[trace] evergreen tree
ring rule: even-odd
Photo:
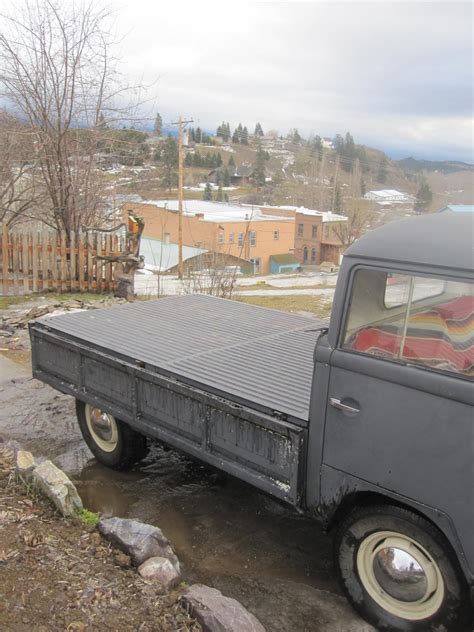
[[[222,137],[223,135],[222,125],[217,126],[216,135],[218,137]]]
[[[190,152],[186,153],[184,164],[188,167],[192,167],[193,165],[193,156]]]
[[[255,183],[257,187],[265,186],[265,163],[267,159],[268,154],[263,150],[259,141],[258,142],[258,148],[256,154],[256,161],[255,165],[253,178]]]
[[[162,156],[162,152],[160,148],[157,148],[154,153],[153,156],[153,160],[158,162],[160,161]]]
[[[222,175],[223,183],[224,187],[229,187],[231,184],[231,180],[229,171],[226,167],[226,170],[225,168]]]
[[[264,135],[262,127],[260,123],[258,122],[257,122],[254,133],[255,137],[260,137]]]
[[[222,177],[221,172],[218,170],[216,170],[215,177],[215,183],[219,186],[221,185]]]
[[[221,186],[219,184],[218,190],[215,197],[216,201],[221,201],[221,203],[224,199],[223,191]]]
[[[230,125],[228,121],[226,124],[226,136],[225,140],[228,142],[231,136],[231,134]]]
[[[240,142],[240,136],[237,128],[236,128],[232,136],[232,143],[236,144]]]
[[[387,166],[388,162],[386,157],[384,154],[383,156],[380,163],[377,176],[377,181],[381,183],[385,183],[387,178]]]
[[[302,140],[302,138],[299,133],[297,129],[291,129],[290,132],[289,137],[290,141],[296,144],[300,143]]]
[[[208,201],[212,201],[212,190],[211,186],[209,182],[207,182],[203,193],[203,200]]]
[[[363,197],[366,193],[366,184],[364,179],[362,177],[360,181],[360,186],[361,196]]]
[[[334,212],[340,214],[342,211],[342,198],[341,191],[339,185],[336,185],[334,201]]]
[[[236,166],[235,161],[232,155],[231,155],[228,161],[228,167],[233,168]]]
[[[178,178],[177,176],[178,158],[178,146],[176,141],[173,137],[169,136],[164,144],[161,158],[164,170],[162,182],[164,187],[168,189],[171,193],[172,186],[176,186]]]
[[[336,153],[340,154],[343,150],[344,145],[344,141],[343,137],[339,134],[336,134],[336,135],[333,140],[333,146]]]
[[[427,181],[424,177],[420,183],[416,196],[414,207],[415,212],[419,213],[419,214],[428,212],[433,198],[433,194]]]
[[[199,144],[202,143],[202,131],[200,127],[197,127],[195,131],[195,142]]]
[[[348,131],[343,142],[342,149],[340,153],[342,159],[341,161],[341,165],[343,169],[347,172],[351,171],[356,157],[356,153],[355,144],[352,136]]]
[[[241,138],[241,143],[244,145],[248,145],[249,139],[249,135],[247,127],[244,127],[242,131]]]
[[[162,132],[162,119],[161,115],[157,112],[154,124],[154,132],[159,136],[161,136]]]
[[[316,135],[313,140],[312,143],[312,153],[313,153],[318,156],[319,160],[323,159],[322,158],[323,146],[321,137],[318,135]]]
[[[216,153],[217,159],[217,165],[218,167],[222,166],[223,163],[222,158],[220,153]]]

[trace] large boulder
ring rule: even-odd
[[[179,572],[174,565],[169,559],[162,557],[153,557],[148,559],[138,567],[138,573],[145,579],[159,582],[165,591],[169,591],[179,583],[181,576]]]
[[[188,608],[190,613],[201,625],[204,632],[265,632],[265,629],[258,619],[244,608],[239,602],[232,598],[226,597],[218,590],[204,585],[195,584],[185,590],[181,598],[183,602]]]
[[[133,563],[138,567],[151,557],[163,557],[168,559],[174,565],[179,573],[180,568],[178,559],[173,550],[169,541],[159,528],[136,520],[113,517],[100,520],[98,527],[101,533],[114,544],[132,558]]]
[[[64,472],[58,468],[50,461],[46,460],[34,469],[32,475],[33,481],[44,494],[51,499],[61,513],[65,516],[71,516],[83,508],[82,502],[74,485]]]

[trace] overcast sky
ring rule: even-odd
[[[394,157],[446,158],[473,161],[472,108],[473,104],[472,7],[471,2],[415,2],[411,1],[251,3],[222,0],[218,3],[141,0],[111,0],[116,13],[116,30],[122,37],[122,70],[133,79],[153,83],[154,108],[161,113],[166,125],[180,113],[193,118],[202,127],[212,130],[223,120],[230,122],[232,128],[240,121],[253,132],[256,120],[262,123],[264,130],[275,129],[283,133],[294,126],[305,135],[312,133],[329,136],[349,130],[357,141],[387,150]]]

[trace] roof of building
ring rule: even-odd
[[[200,200],[185,200],[183,206],[183,212],[185,216],[194,216],[202,213],[204,221],[220,223],[230,222],[283,221],[294,221],[293,217],[281,216],[265,215],[261,208],[257,206],[244,206],[220,202],[216,202]],[[179,203],[178,200],[147,200],[146,204],[168,209],[170,211],[177,212]]]
[[[275,209],[288,210],[294,211],[301,214],[309,216],[318,216],[322,217],[322,222],[343,221],[347,221],[347,217],[339,214],[333,213],[330,211],[321,211],[314,209],[309,209],[305,207],[299,206],[301,207],[286,205],[282,206],[272,206],[271,208]]]
[[[178,264],[178,244],[172,243],[167,244],[159,240],[146,237],[142,237],[140,247],[140,255],[144,256],[145,260],[145,264],[148,269],[159,271],[166,271],[174,267]],[[192,247],[183,245],[183,262],[195,256],[205,253],[209,251],[200,248]]]
[[[282,265],[286,265],[295,264],[299,265],[299,263],[292,253],[286,253],[282,254],[271,255],[270,260],[275,263]]]
[[[467,213],[436,213],[411,218],[386,224],[379,228],[367,233],[346,250],[344,257],[356,257],[385,260],[395,262],[413,263],[436,267],[454,268],[468,271],[472,274],[474,259],[473,237],[474,233],[474,216]]]
[[[376,190],[368,191],[364,196],[364,198],[376,197],[385,200],[392,199],[396,197],[402,197],[409,201],[413,196],[404,192],[392,189],[385,189],[383,190]]]
[[[474,212],[474,205],[470,205],[466,204],[458,205],[451,204],[444,207],[437,212],[441,212],[450,211],[455,212]]]

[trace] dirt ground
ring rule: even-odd
[[[67,520],[58,515],[47,501],[27,493],[23,486],[15,482],[11,468],[12,462],[11,455],[0,443],[0,618],[3,630],[46,632],[60,630],[88,632],[94,630],[187,631],[198,632],[202,628],[191,619],[178,602],[179,592],[175,591],[165,596],[159,595],[152,583],[142,580],[130,565],[127,557],[111,547],[93,527],[86,527],[78,521]]]

